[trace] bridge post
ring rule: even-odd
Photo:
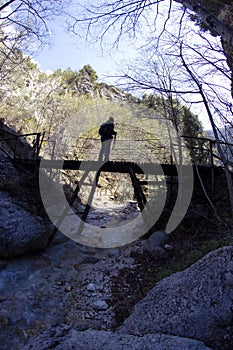
[[[129,166],[129,172],[130,176],[133,186],[136,199],[137,199],[138,205],[141,211],[143,211],[145,204],[146,206],[146,201],[147,201],[145,196],[143,192],[136,176],[132,168],[132,167]]]
[[[214,166],[214,161],[213,146],[215,143],[216,142],[211,140],[209,141],[210,143],[210,157],[211,171],[210,175],[211,179],[210,177],[211,188],[211,192],[212,196],[214,194],[215,184]]]
[[[209,141],[210,145],[210,163],[212,167],[214,164],[214,157],[213,150],[213,146],[215,143],[215,141],[211,140]]]
[[[100,176],[101,170],[98,170],[94,179],[94,181],[92,185],[91,191],[89,196],[87,202],[84,212],[81,218],[81,220],[77,233],[78,235],[81,234],[82,231],[84,227],[86,219],[88,215],[89,211],[91,207],[91,205],[96,188],[98,184],[98,181]]]
[[[13,153],[13,159],[15,160],[16,159],[16,155],[18,140],[18,136],[16,136],[15,139],[15,141]]]
[[[36,156],[39,156],[40,148],[40,141],[41,133],[37,133],[36,136],[35,146]]]

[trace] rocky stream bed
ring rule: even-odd
[[[35,188],[6,158],[2,157],[0,171],[0,350],[7,350],[77,350],[228,350],[232,350],[233,342],[233,262],[233,248],[231,244],[213,251],[188,268],[162,279],[158,283],[153,282],[157,267],[162,265],[166,266],[175,248],[170,235],[163,231],[154,232],[147,240],[136,239],[129,244],[110,249],[89,247],[77,243],[58,232],[49,247],[46,246],[51,225],[45,218],[42,207],[38,206],[38,199]],[[136,218],[139,210],[132,201],[124,205],[110,203],[104,196],[96,198],[97,205],[88,216],[89,224],[101,227],[115,227],[124,232],[124,225]]]
[[[117,277],[119,271],[125,268],[134,269],[134,260],[131,256],[131,250],[142,251],[142,242],[138,241],[128,246],[111,249],[102,249],[83,246],[69,239],[58,232],[50,246],[35,252],[31,252],[15,258],[0,260],[0,298],[1,308],[0,312],[1,350],[20,349],[31,338],[56,325],[62,323],[68,324],[80,330],[91,328],[102,330],[111,330],[115,328],[116,322],[112,299],[112,279]],[[89,214],[89,223],[98,223],[103,225],[125,221],[128,217],[137,214],[130,209],[119,206],[113,206],[104,211],[94,210]],[[120,286],[127,289],[127,285]]]

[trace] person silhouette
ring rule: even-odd
[[[114,119],[113,117],[109,117],[109,119],[100,126],[99,130],[99,134],[101,137],[101,149],[99,155],[99,161],[109,161],[111,146],[113,138],[116,140],[116,137],[117,133],[114,129]]]

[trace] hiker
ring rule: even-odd
[[[107,121],[102,124],[99,129],[99,134],[101,137],[101,148],[99,156],[99,160],[102,161],[109,161],[109,157],[111,148],[111,144],[114,136],[114,140],[116,140],[116,137],[117,133],[114,129],[114,118],[110,117]]]

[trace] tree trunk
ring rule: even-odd
[[[219,20],[214,16],[208,12],[205,8],[200,5],[196,4],[191,1],[187,0],[174,0],[177,2],[181,4],[185,7],[191,10],[197,14],[203,21],[207,23],[212,30],[218,33],[224,41],[228,43],[231,46],[233,46],[233,29]]]

